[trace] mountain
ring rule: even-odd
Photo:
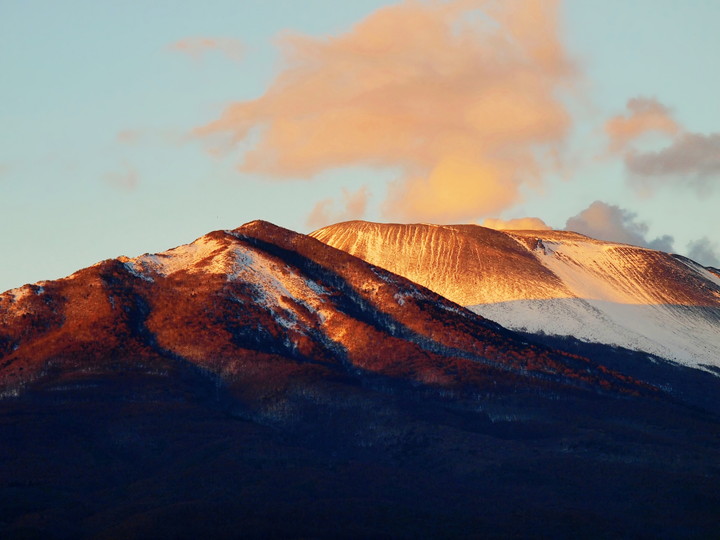
[[[643,352],[687,365],[712,369],[720,366],[720,278],[713,268],[706,268],[687,258],[640,247],[595,240],[577,233],[562,231],[498,231],[474,225],[399,225],[354,221],[329,226],[314,232],[311,236],[378,266],[408,278],[506,327],[527,333],[572,337],[586,342],[599,343]]]
[[[363,373],[399,377],[437,387],[513,385],[521,378],[535,377],[554,385],[604,386],[634,391],[633,385],[581,358],[530,345],[516,335],[403,278],[374,267],[314,239],[262,222],[253,222],[232,231],[216,231],[185,245],[159,254],[107,260],[63,279],[10,290],[0,296],[0,381],[6,393],[16,393],[34,381],[58,371],[66,378],[70,373],[116,369],[117,362],[132,362],[156,370],[167,370],[172,363],[190,364],[231,382],[248,377],[245,368],[248,359],[273,371],[280,380],[298,369],[355,376]],[[257,385],[275,385],[264,371]]]
[[[663,371],[665,386],[628,374],[621,351],[594,356],[565,352],[502,327],[413,282],[312,238],[257,220],[234,230],[212,232],[189,244],[160,253],[106,260],[60,280],[40,282],[0,294],[0,534],[3,538],[386,537],[451,536],[716,536],[720,491],[720,424],[717,376],[699,381],[710,402],[667,390],[686,373]]]

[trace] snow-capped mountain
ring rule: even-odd
[[[269,387],[296,371],[340,372],[347,375],[380,374],[440,387],[515,384],[518,377],[540,377],[566,384],[625,388],[626,382],[580,358],[524,343],[520,337],[403,278],[373,266],[311,238],[257,220],[232,231],[215,231],[189,244],[161,253],[107,260],[60,280],[25,286],[0,295],[0,383],[11,393],[56,372],[65,377],[75,372],[114,370],[118,363],[147,366],[154,371],[170,371],[180,363],[197,366],[233,384]]]
[[[506,327],[521,331],[573,337],[586,341],[607,344],[645,352],[691,366],[720,366],[720,278],[713,269],[704,267],[687,258],[639,247],[595,240],[573,232],[557,231],[498,231],[474,225],[447,226],[382,224],[354,221],[329,226],[310,234],[315,238],[414,281]]]
[[[0,294],[0,533],[1,538],[309,538],[528,537],[541,533],[549,537],[673,537],[690,530],[700,537],[717,537],[720,500],[720,378],[702,371],[660,361],[641,371],[626,361],[625,352],[601,346],[566,352],[505,328],[413,282],[310,237],[257,220],[233,230],[216,231],[162,253],[106,260],[60,280],[36,283]],[[470,305],[479,297],[461,288],[472,278],[478,289],[524,296],[528,282],[538,300],[572,299],[569,278],[541,261],[559,254],[570,236],[534,238],[477,229],[486,244],[447,228],[414,227],[415,245],[398,228],[394,257],[421,276],[428,271]],[[695,308],[701,296],[715,294],[689,281],[685,292],[669,285],[652,298]],[[703,270],[684,260],[669,258],[667,272],[693,270],[702,283]],[[471,245],[478,255],[469,267],[460,255]],[[484,282],[480,270],[499,276],[496,289]]]

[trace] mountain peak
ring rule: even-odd
[[[270,222],[265,220],[258,219],[245,223],[237,228],[232,230],[232,232],[248,232],[252,231],[275,230],[287,230]]]

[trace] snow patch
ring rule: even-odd
[[[326,319],[322,309],[330,292],[316,281],[302,277],[286,264],[281,263],[262,252],[239,246],[230,249],[228,281],[239,281],[251,286],[254,292],[254,300],[269,311],[278,324],[286,328],[301,331],[305,324],[302,320],[308,313],[300,314],[297,306],[301,306],[322,324]]]
[[[567,298],[543,300],[525,300],[469,306],[472,311],[513,330],[562,336],[571,336],[583,341],[606,344],[642,351],[698,368],[700,364],[720,365],[720,308],[700,308],[693,306],[647,305],[614,303],[606,301]]]
[[[28,284],[29,285],[24,285],[18,288],[12,289],[7,292],[11,295],[13,304],[16,303],[33,294],[32,286]]]
[[[678,259],[689,268],[694,271],[701,275],[704,279],[711,282],[720,287],[720,277],[707,269],[691,260],[682,258],[683,259]]]
[[[128,261],[123,263],[123,265],[127,270],[130,274],[143,280],[150,282],[154,281],[152,277],[148,273],[141,271],[142,266],[132,261]]]

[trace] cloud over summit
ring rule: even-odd
[[[486,219],[482,222],[482,226],[498,230],[552,230],[552,228],[539,218],[535,217],[527,217],[523,218],[517,218],[506,220],[491,218]]]
[[[690,258],[707,266],[720,267],[720,246],[706,237],[702,237],[689,243],[687,253]]]
[[[307,219],[306,224],[312,228],[318,228],[343,221],[358,219],[362,218],[366,210],[370,193],[365,185],[355,192],[351,192],[347,189],[343,189],[341,205],[341,209],[337,209],[338,203],[331,198],[323,199],[316,204]]]
[[[543,152],[557,151],[563,145],[571,124],[570,115],[557,93],[577,78],[576,69],[559,40],[557,3],[538,0],[493,2],[478,0],[422,1],[410,0],[377,10],[342,35],[322,38],[287,33],[280,39],[285,65],[265,93],[257,99],[233,103],[215,120],[195,130],[199,137],[222,134],[235,143],[246,139],[252,130],[258,137],[239,165],[241,171],[279,178],[309,178],[331,168],[359,165],[396,168],[400,173],[383,206],[386,217],[406,220],[447,221],[468,220],[498,212],[519,201],[521,185],[541,183],[546,162]]]
[[[617,206],[600,201],[594,201],[589,207],[567,220],[566,230],[572,231],[601,240],[629,244],[669,252],[673,250],[673,237],[666,235],[651,240],[647,238],[648,230],[648,225],[643,222],[637,221],[637,214]]]

